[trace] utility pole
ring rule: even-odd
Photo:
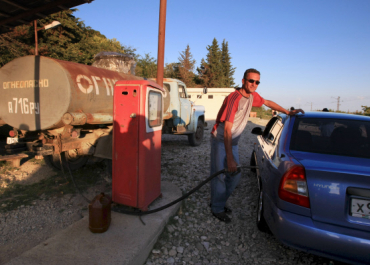
[[[160,0],[160,9],[159,20],[158,41],[158,45],[157,66],[157,80],[156,78],[157,83],[161,86],[163,86],[163,82],[164,62],[165,42],[165,37],[166,17],[166,10],[167,0]]]
[[[340,102],[340,98],[338,95],[338,98],[334,98],[337,100],[337,112],[339,112],[339,106],[341,105]]]
[[[312,104],[313,106],[312,102],[308,102],[304,105],[309,104],[311,105],[311,112],[312,110]]]

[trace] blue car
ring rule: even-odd
[[[253,128],[252,133],[257,135],[258,141],[251,157],[251,165],[259,167],[255,170],[258,179],[259,193],[257,212],[257,227],[262,231],[270,230],[277,239],[288,246],[318,255],[353,264],[370,264],[370,117],[355,115],[324,112],[311,112],[294,116],[280,115],[272,118],[263,130],[259,127]]]

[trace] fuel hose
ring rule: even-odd
[[[194,188],[177,199],[165,205],[155,209],[143,212],[144,211],[131,211],[118,208],[120,207],[115,206],[111,208],[112,211],[124,214],[130,215],[139,216],[142,223],[145,225],[145,224],[141,218],[141,216],[155,213],[163,210],[170,207],[179,202],[185,199],[195,192],[199,190],[199,189],[210,181],[217,176],[223,173],[228,173],[227,169],[223,169],[213,174],[204,180]],[[81,191],[78,187],[75,182],[67,161],[66,166],[70,174],[73,183],[76,189],[83,198],[90,204],[91,200],[89,200],[83,195]],[[231,176],[236,175],[234,174],[240,173],[242,168],[254,169],[258,169],[258,167],[256,166],[237,166],[237,171],[232,173],[231,172]],[[60,157],[61,166],[63,171],[62,159]],[[63,173],[64,175],[64,170]]]
[[[130,215],[141,216],[158,212],[163,210],[185,199],[198,190],[203,186],[210,181],[215,177],[223,173],[227,173],[227,169],[223,169],[213,174],[206,179],[204,180],[194,188],[179,198],[165,205],[155,209],[143,212],[138,212],[128,211],[120,209],[117,207],[112,207],[112,211]],[[232,175],[239,173],[240,173],[242,168],[259,168],[256,166],[237,166],[237,171],[231,174]]]

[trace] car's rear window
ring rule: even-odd
[[[364,121],[352,120],[320,119],[309,118],[305,119],[296,119],[294,126],[291,140],[290,149],[300,151],[344,156],[370,158],[370,122]]]

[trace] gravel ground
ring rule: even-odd
[[[256,215],[256,208],[258,192],[256,175],[247,169],[243,169],[240,183],[228,201],[228,206],[233,210],[231,223],[227,224],[221,222],[212,216],[209,205],[210,201],[210,187],[208,183],[185,201],[181,210],[168,224],[153,249],[146,262],[147,265],[154,264],[296,264],[337,264],[344,264],[292,249],[281,244],[270,234],[260,232],[255,225]],[[162,179],[173,182],[185,192],[190,190],[209,175],[210,155],[210,130],[214,123],[209,122],[203,143],[198,147],[189,147],[186,137],[179,139],[172,135],[165,135],[162,139]],[[239,142],[239,152],[241,165],[249,165],[250,156],[257,138],[250,133],[252,128],[259,126],[263,127],[268,121],[257,119],[251,119],[246,128]]]
[[[229,225],[219,221],[212,216],[209,206],[210,198],[210,190],[209,183],[185,200],[178,214],[171,219],[153,249],[145,264],[313,264],[344,264],[339,262],[330,260],[292,249],[281,244],[270,234],[259,232],[255,225],[257,196],[258,192],[256,175],[245,168],[242,172],[241,182],[228,201],[228,206],[232,208],[232,221]],[[37,245],[88,214],[86,201],[79,195],[68,194],[57,198],[41,198],[33,202],[32,206],[22,206],[15,210],[0,214],[0,265],[4,264],[25,251]],[[202,145],[195,147],[190,147],[186,136],[163,135],[162,140],[162,180],[174,182],[183,192],[190,190],[209,175],[210,130],[214,122],[209,122]],[[256,119],[251,119],[240,141],[240,159],[242,165],[249,165],[249,161],[256,137],[250,134],[251,129],[256,126],[264,126],[267,121]],[[101,191],[110,192],[109,184],[110,180],[103,169],[97,173],[102,175],[102,180],[84,194],[87,198],[92,198]],[[25,164],[13,175],[33,177],[42,173],[44,177],[52,177],[55,172],[45,170],[43,165],[36,170],[33,166],[31,174],[26,168],[31,168]]]
[[[32,248],[84,217],[88,215],[88,204],[84,198],[80,195],[66,194],[51,198],[42,194],[38,200],[33,201],[31,206],[22,205],[14,210],[3,213],[0,213],[0,265],[5,264],[13,258]],[[46,165],[34,164],[28,161],[19,168],[5,174],[0,174],[0,179],[9,181],[2,182],[2,186],[10,181],[13,181],[20,184],[29,184],[36,183],[44,178],[53,178],[57,173]],[[91,199],[102,191],[109,193],[111,189],[110,185],[106,185],[111,181],[106,173],[104,168],[96,172],[103,177],[95,185],[84,192],[84,196]],[[8,202],[0,201],[0,207],[3,207]]]

